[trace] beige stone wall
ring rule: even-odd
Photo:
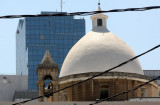
[[[128,90],[126,89],[131,89],[143,83],[145,83],[144,82],[136,80],[132,80],[117,78],[118,79],[114,78],[116,79],[94,79],[81,84],[65,90],[61,92],[59,92],[59,101],[95,101],[95,100],[100,98],[100,92],[104,85],[105,86],[110,86],[108,87],[109,91],[109,96],[113,96],[114,95],[122,92]],[[141,87],[140,89],[137,90],[128,94],[129,95],[125,94],[112,99],[112,101],[123,101],[132,98],[137,97],[141,97],[142,94]],[[143,87],[142,88],[146,88],[147,90],[147,97],[158,97],[158,88],[152,84],[148,84]],[[78,81],[70,81],[63,83],[59,84],[59,89],[71,85],[71,84],[79,82],[80,80]]]

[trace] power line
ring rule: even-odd
[[[106,13],[115,12],[119,12],[134,11],[144,11],[154,9],[160,9],[160,6],[151,6],[147,7],[137,8],[132,8],[120,9],[116,9],[105,11],[98,11],[84,12],[80,12],[66,13],[61,12],[63,13],[55,13],[51,14],[53,13],[47,14],[43,14],[29,15],[12,15],[0,16],[0,19],[4,18],[5,19],[19,18],[26,17],[35,17],[50,16],[77,16],[75,15],[84,16],[91,15],[101,13]]]
[[[55,91],[44,95],[42,96],[41,96],[31,99],[21,102],[13,104],[14,105],[16,105],[28,102],[33,100],[38,99],[45,96],[49,96],[50,95],[58,92],[66,89],[72,87],[76,85],[78,85],[85,82],[90,80],[101,75],[111,71],[112,70],[113,70],[122,66],[140,57],[156,49],[160,47],[160,44],[156,46],[143,53],[136,56],[118,65],[112,68],[105,71],[92,76],[93,77],[90,77],[87,79],[83,81],[78,82],[68,86]]]
[[[96,103],[91,104],[89,105],[94,105],[100,103],[104,101],[109,100],[115,97],[128,93],[132,92],[138,89],[147,84],[160,78],[160,76],[159,76],[155,78],[146,82],[142,84],[137,86],[138,87],[133,88],[133,89],[122,92],[110,97],[94,102]]]

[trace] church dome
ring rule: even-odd
[[[132,49],[121,39],[119,37],[115,35],[106,28],[106,19],[109,17],[101,13],[91,16],[91,17],[93,25],[93,29],[78,41],[71,49],[65,59],[61,69],[60,76],[61,77],[63,77],[69,75],[82,73],[93,72],[102,72],[115,66],[136,56]],[[112,72],[124,72],[140,74],[144,75],[143,71],[139,62],[138,59],[135,60],[125,65],[111,71]],[[99,5],[98,10],[98,11],[102,11]]]

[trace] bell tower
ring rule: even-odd
[[[58,79],[59,81],[58,77],[59,71],[58,65],[54,63],[54,61],[51,56],[49,52],[48,48],[47,46],[45,54],[41,62],[42,63],[38,65],[37,69],[38,79],[37,84],[38,90],[38,94],[39,96],[43,96],[44,95],[52,92],[58,90]],[[47,97],[47,101],[51,102],[52,101],[58,101],[58,93],[54,94],[52,94],[48,96],[45,96],[41,98],[39,98],[39,101],[43,102],[45,97]],[[47,82],[49,82],[47,87],[46,81]]]

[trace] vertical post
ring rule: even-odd
[[[114,82],[115,86],[115,92],[114,90],[115,93],[113,94],[117,94],[117,80],[116,78]],[[117,100],[117,98],[114,99]]]
[[[54,92],[54,91],[58,90],[58,81],[52,81],[53,89],[52,91]],[[58,93],[54,93],[52,99],[53,97],[53,101],[58,101]]]
[[[39,97],[40,96],[44,95],[44,87],[45,81],[37,81],[38,93]],[[39,102],[43,102],[44,101],[44,97],[42,97],[38,99]]]
[[[94,100],[93,96],[94,98],[94,86],[93,82],[94,82],[92,78],[91,82],[92,80],[92,87],[91,85],[92,91],[92,102]]]
[[[126,91],[128,91],[128,79],[126,77]],[[128,93],[126,93],[126,99],[128,102]]]

